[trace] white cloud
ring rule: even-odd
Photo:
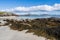
[[[52,7],[47,5],[40,5],[38,6],[27,7],[19,7],[15,8],[15,10],[22,11],[35,11],[42,10],[51,11]]]
[[[47,11],[49,11],[60,10],[60,4],[54,4],[53,6],[47,5],[41,5],[37,6],[25,7],[18,7],[10,9],[2,10],[3,11],[19,11],[22,12],[20,11],[25,12],[37,11],[42,11],[40,10],[44,11],[42,10]]]
[[[56,4],[53,6],[53,10],[60,10],[60,4]]]

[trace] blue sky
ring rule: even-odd
[[[0,0],[0,10],[13,9],[14,8],[20,7],[21,10],[20,11],[27,8],[25,7],[40,6],[40,5],[44,5],[44,6],[47,5],[47,6],[54,6],[55,4],[60,4],[60,0]],[[58,8],[60,10],[60,9]],[[50,7],[49,7],[50,8]],[[22,8],[22,9],[21,8]],[[44,8],[45,9],[45,8]]]
[[[55,5],[53,4],[58,3],[59,5],[60,1],[60,0],[0,0],[0,9],[12,8],[20,6],[28,6],[26,7],[31,6],[43,5],[47,4],[48,5]]]

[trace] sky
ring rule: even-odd
[[[60,13],[60,0],[0,0],[0,11],[7,11],[14,12],[18,14],[29,14],[27,13],[36,14],[54,14],[59,15]]]

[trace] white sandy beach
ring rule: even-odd
[[[0,17],[0,19],[16,19],[18,17],[14,16],[2,16],[4,17]]]
[[[41,37],[39,37],[35,35],[32,34],[34,33],[25,33],[27,30],[22,31],[12,30],[7,26],[0,26],[0,40],[46,40],[46,38],[39,36]],[[4,24],[5,22],[1,20],[4,19],[4,17],[2,17],[2,19],[1,18],[0,22],[3,22],[0,24]],[[5,18],[9,18],[9,19],[13,17],[5,17]],[[17,18],[15,17],[14,17],[12,18]]]
[[[7,26],[1,26],[0,29],[0,40],[43,40],[47,39],[43,37],[39,37],[35,35],[32,34],[34,33],[24,33],[28,30],[21,31],[13,30],[9,30],[11,29]]]

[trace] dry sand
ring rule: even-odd
[[[39,37],[35,35],[32,34],[34,33],[25,33],[27,30],[22,31],[12,30],[7,26],[1,26],[0,29],[0,40],[43,40],[47,39],[43,37]]]

